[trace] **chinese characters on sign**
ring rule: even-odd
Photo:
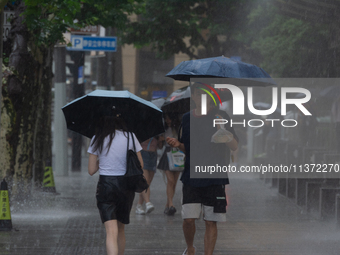
[[[100,37],[86,36],[82,36],[72,35],[71,38],[72,47],[68,47],[67,49],[70,50],[91,51],[116,51],[117,41],[117,37]]]

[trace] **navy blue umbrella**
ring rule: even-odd
[[[111,116],[113,108],[115,113],[120,115],[125,121],[129,131],[134,132],[140,142],[142,142],[152,137],[160,134],[164,132],[162,117],[162,112],[156,105],[137,96],[127,91],[118,91],[96,90],[82,97],[76,99],[66,105],[62,108],[67,124],[67,128],[78,133],[90,138],[94,135],[97,119],[102,116]]]
[[[190,81],[190,78],[230,78],[239,79],[236,85],[249,86],[259,86],[274,85],[276,84],[269,74],[267,73],[261,68],[251,64],[221,56],[219,57],[208,58],[186,61],[182,62],[169,72],[166,76],[175,79],[175,80]],[[244,79],[248,82],[243,82]]]

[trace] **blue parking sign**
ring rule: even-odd
[[[117,43],[117,37],[99,37],[89,36],[71,35],[71,41],[72,47],[67,47],[67,50],[80,51],[111,51],[115,52],[116,51]]]

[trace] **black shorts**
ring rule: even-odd
[[[182,189],[183,193],[182,204],[182,218],[200,218],[201,211],[203,207],[204,219],[214,221],[225,221],[226,208],[227,204],[226,196],[225,191],[225,185],[216,185],[204,187],[194,187],[184,184]]]
[[[143,169],[151,171],[156,172],[157,158],[157,152],[150,151],[146,151],[142,150],[141,153],[143,161],[144,167],[143,165]]]
[[[100,175],[97,187],[96,197],[97,201],[97,206],[100,213],[101,219],[103,223],[110,220],[117,220],[124,224],[129,224],[129,219],[130,213],[135,195],[135,192],[127,189],[126,186],[125,176],[106,176]]]

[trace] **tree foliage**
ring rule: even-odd
[[[88,0],[79,1],[75,0],[23,0],[25,4],[26,8],[23,14],[25,17],[25,22],[32,36],[38,44],[52,45],[59,41],[63,42],[64,40],[63,34],[70,28],[78,29],[90,25],[100,25],[106,27],[112,27],[123,28],[127,20],[127,15],[141,12],[142,6],[135,5],[136,1],[128,0],[104,0],[100,1]]]
[[[276,77],[335,77],[337,73],[337,64],[336,56],[338,52],[337,48],[329,47],[332,33],[332,25],[321,22],[310,22],[310,20],[300,20],[283,15],[275,5],[275,1],[261,0],[255,1],[191,0],[171,0],[167,1],[151,0],[144,0],[145,12],[139,16],[138,20],[130,21],[122,36],[123,43],[133,44],[137,47],[149,46],[158,53],[158,55],[165,58],[181,52],[186,54],[191,58],[211,57],[220,55],[233,56],[240,56],[243,61],[261,66],[269,73]]]
[[[24,198],[30,193],[33,180],[37,187],[41,186],[46,162],[51,160],[51,104],[52,96],[51,92],[53,75],[52,68],[54,44],[65,41],[63,35],[69,28],[79,28],[89,25],[113,26],[121,28],[126,24],[127,16],[133,12],[137,13],[141,12],[142,5],[135,5],[139,1],[125,0],[103,0],[99,2],[92,0],[20,0],[8,3],[8,7],[15,12],[9,37],[6,43],[8,48],[5,52],[9,60],[6,68],[2,86],[1,120],[0,151],[0,174],[2,178],[6,177],[16,198]]]
[[[336,74],[333,56],[336,50],[329,47],[330,45],[331,25],[320,22],[311,22],[304,20],[300,20],[282,15],[273,3],[269,1],[260,1],[257,7],[253,9],[248,17],[249,32],[245,36],[246,43],[260,59],[259,61],[264,69],[276,77],[334,77]]]
[[[174,54],[182,52],[186,54],[191,58],[195,58],[221,55],[237,47],[238,43],[235,38],[238,31],[238,27],[244,22],[239,12],[244,8],[247,1],[233,0],[226,1],[220,0],[185,0],[187,1],[177,0],[162,1],[156,0],[146,0],[142,3],[145,7],[145,12],[139,17],[137,21],[130,21],[124,32],[121,35],[123,43],[133,44],[138,48],[149,45],[158,52],[159,56],[166,58]],[[199,46],[205,52],[199,56],[198,51]]]

